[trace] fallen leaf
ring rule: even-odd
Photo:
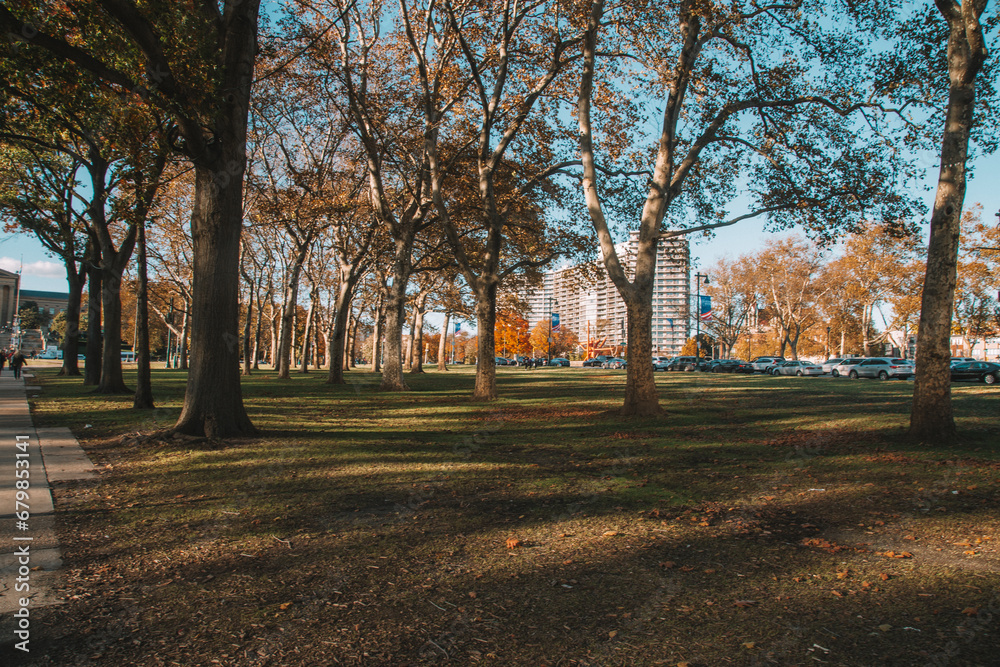
[[[619,633],[615,630],[613,630],[608,632],[608,636],[611,640],[612,639]]]
[[[842,570],[844,571],[839,571],[836,573],[838,579],[844,579],[848,577],[849,575],[849,570]]]
[[[962,541],[958,542],[954,542],[953,544],[957,546],[971,547],[972,545],[970,542],[966,541]]]
[[[618,531],[607,531],[602,535],[605,537],[611,537],[619,535]]]
[[[900,558],[904,559],[913,557],[912,553],[904,551],[899,552],[891,551],[886,551],[883,555],[890,558]]]
[[[710,568],[706,569],[704,571],[705,574],[712,574],[716,573],[716,569]]]
[[[474,591],[470,591],[469,593],[468,591],[468,596],[473,599],[474,599],[477,597],[477,593]]]
[[[510,538],[506,540],[506,545],[508,549],[515,549],[523,546],[523,542],[516,538]]]
[[[892,626],[888,624],[883,624],[878,626],[879,629],[884,632],[887,632],[892,629]]]
[[[660,563],[660,567],[662,567],[666,569],[671,569],[675,567],[676,563],[672,561],[665,561]]]
[[[736,600],[733,605],[741,608],[745,608],[750,607],[756,604],[756,602],[752,600]]]
[[[279,605],[279,609],[284,610],[288,609],[292,604],[291,602],[287,602]]]
[[[884,581],[885,581],[890,579],[890,575],[889,575],[885,573],[880,573],[879,578]]]
[[[743,647],[747,649],[751,649],[755,648],[755,642],[743,642]]]
[[[979,611],[978,607],[967,607],[960,613],[970,616],[974,616],[978,615]]]
[[[863,589],[868,589],[871,587],[871,583],[867,581],[863,581],[861,585]]]
[[[974,550],[967,550],[963,552],[966,555],[976,555],[978,552]]]

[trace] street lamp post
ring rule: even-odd
[[[826,330],[826,358],[829,359],[830,357],[830,335],[831,327],[827,325]]]
[[[547,349],[547,365],[551,365],[552,324],[553,316],[553,310],[552,312],[553,305],[558,305],[558,301],[553,299],[553,298],[550,294],[547,298],[548,308],[548,326]]]
[[[709,278],[707,274],[695,273],[696,287],[696,302],[695,306],[696,314],[696,334],[695,338],[696,346],[696,357],[700,358],[700,333],[701,311],[701,300],[700,287],[702,283],[702,279],[704,279],[704,284],[709,284]]]

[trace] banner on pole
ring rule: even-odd
[[[707,295],[702,295],[700,298],[699,316],[701,320],[708,320],[712,319],[712,313],[711,296]]]
[[[551,330],[553,333],[561,331],[560,318],[559,313],[551,313]]]

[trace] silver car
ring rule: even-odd
[[[830,372],[833,377],[848,376],[850,372],[856,365],[865,360],[862,358],[850,358],[848,359],[844,359],[837,365],[832,367]]]
[[[878,358],[869,358],[862,360],[852,368],[848,375],[852,379],[864,377],[885,380],[892,378],[905,379],[914,376],[914,367],[910,361],[900,358],[882,357]]]
[[[771,371],[773,375],[815,376],[824,375],[823,370],[821,366],[809,362],[796,360],[782,362]]]

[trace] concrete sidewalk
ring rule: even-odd
[[[22,598],[30,600],[28,609],[58,603],[58,570],[62,563],[59,552],[50,482],[62,482],[97,477],[94,468],[71,432],[65,428],[35,429],[30,416],[26,395],[25,379],[14,379],[8,368],[0,376],[0,625],[5,635]]]

